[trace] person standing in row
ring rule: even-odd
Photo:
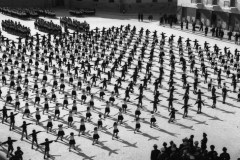
[[[8,140],[2,143],[1,144],[1,145],[8,144],[7,154],[7,158],[10,156],[8,155],[12,155],[13,149],[14,151],[13,144],[13,143],[17,141],[18,140],[14,140],[10,138],[12,137],[8,137]]]
[[[40,144],[41,145],[45,146],[44,155],[44,159],[46,159],[46,157],[50,158],[51,157],[49,153],[50,149],[50,144],[54,142],[53,141],[49,141],[47,137],[45,140],[46,141]]]

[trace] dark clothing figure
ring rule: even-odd
[[[152,150],[151,155],[151,160],[158,160],[158,157],[160,153],[160,150],[157,149],[157,145],[154,145],[154,150]]]
[[[22,158],[23,153],[20,147],[17,147],[17,151],[15,152],[15,156],[17,160],[23,160],[23,156]]]
[[[48,141],[48,139],[46,139],[45,142],[40,144],[40,145],[44,145],[45,146],[44,157],[45,160],[46,156],[49,158],[50,158],[50,153],[49,155],[50,148],[50,144],[54,141]]]
[[[200,26],[199,31],[203,31],[203,22],[200,22]]]
[[[207,36],[209,28],[208,27],[207,25],[205,28],[205,36]]]
[[[142,23],[143,22],[144,16],[142,12],[140,15],[140,19]]]
[[[183,30],[183,21],[181,21],[180,26],[181,26],[181,30]]]

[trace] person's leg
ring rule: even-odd
[[[7,155],[7,159],[9,157],[9,153],[11,149],[10,148],[9,146],[8,148]]]
[[[58,135],[55,141],[57,141],[59,137]]]
[[[47,157],[50,158],[50,154],[48,150],[47,153]]]
[[[22,131],[21,138],[22,141],[24,136],[24,131]]]
[[[3,115],[2,121],[2,125],[4,123],[5,115]]]
[[[33,139],[31,144],[32,148],[33,150],[34,141]]]
[[[11,131],[12,127],[12,122],[10,122],[9,130]]]
[[[115,134],[113,131],[112,140],[114,138]]]
[[[10,155],[12,155],[14,149],[13,148],[12,146],[10,149]]]

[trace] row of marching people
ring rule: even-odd
[[[12,47],[7,53],[3,53],[3,59],[6,64],[2,68],[2,84],[14,90],[17,94],[21,92],[22,83],[16,81],[22,81],[21,73],[26,74],[23,84],[25,88],[23,95],[23,100],[28,100],[30,94],[35,100],[33,106],[39,105],[36,109],[36,123],[41,119],[40,108],[44,112],[49,110],[49,98],[47,97],[48,87],[52,88],[50,99],[60,99],[59,96],[63,96],[62,111],[68,108],[69,98],[62,93],[69,92],[65,88],[72,90],[72,95],[73,102],[81,93],[81,103],[85,102],[87,98],[87,93],[91,95],[91,88],[98,89],[99,96],[93,95],[100,102],[105,101],[104,95],[109,91],[111,96],[106,101],[104,112],[104,118],[108,118],[114,103],[115,99],[124,98],[122,108],[117,106],[119,110],[111,128],[113,127],[112,138],[118,138],[119,129],[118,124],[123,122],[124,117],[127,112],[128,104],[137,100],[137,103],[133,105],[136,109],[133,115],[135,126],[133,129],[135,134],[140,132],[141,122],[149,124],[145,119],[149,118],[151,128],[158,127],[155,125],[156,119],[154,115],[157,111],[157,107],[160,101],[165,100],[169,101],[170,122],[175,121],[175,110],[173,106],[175,91],[180,86],[174,85],[177,81],[173,74],[179,74],[174,70],[179,66],[175,66],[177,63],[176,57],[180,57],[180,66],[185,74],[188,68],[190,71],[189,75],[193,74],[194,78],[193,91],[197,98],[198,109],[203,102],[201,90],[198,90],[198,85],[200,78],[197,67],[195,67],[195,62],[199,59],[194,58],[195,52],[193,52],[190,43],[190,39],[186,39],[186,44],[187,54],[183,49],[184,43],[179,41],[179,46],[173,45],[174,39],[173,35],[169,37],[169,46],[166,45],[166,38],[162,32],[162,38],[159,45],[156,31],[151,39],[150,36],[150,31],[146,29],[146,37],[142,28],[137,35],[135,26],[132,30],[129,24],[128,26],[114,27],[99,31],[97,27],[96,30],[75,36],[59,37],[54,37],[54,41],[51,41],[51,35],[47,41],[42,39],[42,49],[40,50],[38,37],[34,43],[35,51],[29,43],[29,53],[19,54],[15,55],[15,51]],[[145,111],[151,113],[151,117],[142,118],[141,110],[144,110],[143,102],[149,102],[146,92],[152,90],[152,88],[147,88],[151,83],[153,76],[152,69],[154,58],[158,54],[159,60],[155,62],[159,70],[159,77],[156,77],[154,84],[154,90],[151,94],[153,106],[153,111]],[[92,108],[94,108],[92,97],[89,96],[90,100],[89,104],[86,108],[86,118],[79,121],[80,125],[79,132],[83,134],[86,130],[85,121],[90,119]],[[190,88],[187,75],[183,78],[183,86],[186,90],[185,100],[183,105],[186,113],[189,105],[188,100],[193,96],[189,94]],[[74,113],[78,109],[74,104],[72,110],[69,111],[67,121],[69,129],[72,127]],[[15,99],[11,97],[11,91],[6,96],[6,101],[7,105],[14,100],[16,104],[15,106],[17,110],[20,104],[18,94]],[[209,60],[201,54],[206,51],[202,51],[197,55],[201,58],[203,74],[208,75],[204,67],[207,63],[202,59]],[[164,90],[163,83],[168,85],[169,98],[161,96],[159,89]],[[50,114],[47,118],[47,132],[51,132],[54,124]],[[57,137],[64,140],[64,131],[63,126],[59,125]],[[60,113],[59,104],[54,105],[54,118],[59,118]],[[25,102],[23,116],[29,116],[30,108]],[[4,119],[9,116],[11,123],[15,122],[12,118],[17,115],[13,113],[8,116],[5,108]],[[93,145],[99,137],[94,128]],[[102,117],[100,113],[98,123],[95,127],[101,128],[101,121]],[[166,49],[169,48],[169,59],[165,57]],[[7,66],[12,63],[16,68],[11,67],[10,74]],[[40,105],[41,97],[44,97],[44,106]],[[38,78],[43,73],[42,83],[40,84]],[[169,77],[169,81],[163,82],[163,77]],[[179,55],[174,53],[175,48],[179,49]],[[165,66],[171,66],[169,74]],[[15,69],[20,71],[16,78],[15,74]],[[108,90],[110,84],[114,86],[113,90]],[[218,68],[218,77],[223,76]],[[224,84],[224,98],[227,90]],[[83,84],[86,86],[86,90],[81,88]],[[21,129],[24,136],[26,130]],[[134,61],[137,65],[132,68]],[[30,78],[35,79],[35,81],[29,81]],[[42,87],[42,94],[38,90]],[[29,126],[29,122],[22,126]],[[46,149],[45,156],[49,155]],[[11,82],[6,84],[6,79]],[[34,92],[29,92],[30,87]],[[125,83],[124,89],[121,83]],[[43,144],[49,144],[48,140]],[[115,76],[116,72],[121,75]],[[189,69],[187,63],[191,64]],[[32,67],[35,72],[32,74]],[[204,77],[207,81],[210,78]],[[133,100],[132,95],[136,95]],[[197,113],[202,113],[200,109]],[[72,146],[74,141],[70,141]],[[13,45],[5,45],[9,47]],[[49,71],[53,72],[50,75]],[[57,94],[55,90],[59,91]],[[149,53],[146,52],[150,49]],[[27,58],[27,64],[25,64]]]
[[[90,28],[89,24],[85,21],[83,22],[77,21],[79,20],[72,19],[68,17],[61,17],[60,19],[60,23],[61,25],[74,30],[78,32],[84,31],[88,31]]]
[[[41,31],[56,35],[58,35],[62,33],[62,29],[60,25],[55,24],[51,21],[49,22],[43,19],[37,19],[34,23],[35,28]]]
[[[24,26],[18,22],[15,21],[15,22],[11,20],[3,20],[2,23],[2,29],[7,32],[11,34],[12,34],[22,37],[26,37],[30,36],[30,33],[31,31],[29,27]]]
[[[94,9],[81,9],[69,10],[70,15],[77,16],[81,17],[87,15],[87,16],[91,15],[95,15],[96,13],[95,7]]]
[[[38,18],[39,16],[37,12],[33,9],[25,8],[15,8],[5,7],[1,7],[0,10],[0,12],[6,15],[13,16],[11,17],[16,17],[22,19]]]

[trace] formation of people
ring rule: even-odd
[[[78,17],[87,16],[91,16],[96,14],[96,9],[95,8],[93,9],[88,8],[90,9],[85,8],[87,9],[79,9],[69,10],[70,15],[77,16]]]
[[[2,23],[2,29],[7,32],[11,32],[9,33],[22,37],[26,37],[30,36],[30,32],[31,32],[29,27],[24,26],[18,22],[15,21],[15,22],[11,20],[3,20]]]
[[[21,134],[21,140],[31,136],[32,147],[45,146],[44,158],[49,157],[50,144],[59,140],[69,141],[69,150],[74,149],[76,144],[75,137],[84,135],[87,129],[87,123],[91,121],[91,116],[99,116],[92,131],[92,144],[96,145],[101,137],[99,130],[111,130],[113,140],[119,138],[120,126],[132,122],[123,122],[125,116],[130,116],[136,127],[132,129],[135,134],[141,132],[141,126],[147,124],[152,128],[157,127],[156,114],[161,114],[157,111],[164,109],[161,101],[168,101],[169,123],[174,123],[176,115],[183,108],[182,117],[187,118],[190,105],[188,99],[196,99],[195,103],[197,110],[191,109],[201,115],[203,105],[205,105],[203,93],[200,88],[206,84],[207,91],[213,95],[207,98],[212,99],[212,108],[217,108],[218,97],[222,96],[222,104],[228,102],[227,96],[229,92],[235,93],[236,100],[240,101],[240,90],[236,87],[240,77],[239,58],[239,52],[236,48],[234,54],[226,47],[221,50],[220,46],[214,45],[212,50],[206,41],[202,47],[197,40],[187,38],[184,42],[182,36],[176,40],[175,35],[167,37],[164,32],[160,33],[142,28],[138,30],[130,25],[98,29],[97,28],[81,33],[75,32],[71,34],[62,32],[57,35],[42,36],[38,34],[28,37],[23,43],[20,37],[17,46],[3,38],[2,43],[2,62],[0,67],[2,72],[1,86],[8,89],[7,95],[0,95],[4,100],[5,106],[1,107],[2,115],[2,123],[9,123],[9,131],[15,130],[15,117],[21,115],[22,119]],[[52,133],[54,127],[57,132],[55,141],[47,138],[39,145],[36,136],[42,132],[34,130],[28,135],[28,125],[35,125],[39,126],[43,117],[46,121],[46,133]],[[63,124],[57,124],[64,111],[68,111],[67,118],[62,118],[67,124],[70,139],[66,139]],[[182,96],[183,104],[179,105],[174,104],[179,99],[175,98],[177,88],[186,90]],[[35,22],[40,27],[45,26],[59,29],[53,22],[46,22],[40,19]],[[77,132],[73,128],[74,115],[81,115]],[[232,90],[228,89],[228,85],[222,82],[223,78],[232,80]],[[8,137],[9,142],[3,142],[8,144],[8,156],[13,149],[11,137]],[[30,117],[33,112],[35,116],[35,123],[27,123],[24,119]],[[114,120],[110,129],[103,128],[104,121],[111,121]],[[176,78],[176,68],[182,71],[180,80]],[[152,104],[152,110],[147,109],[143,104],[147,102]],[[169,94],[167,98],[161,95],[162,90],[167,90]],[[110,115],[112,108],[118,109],[118,113]],[[217,74],[217,79],[208,77],[210,73]],[[83,112],[78,112],[80,105],[87,109]],[[149,113],[149,117],[141,117],[143,111]],[[99,106],[97,102],[105,103],[104,107]],[[153,65],[159,69],[156,73],[153,69]],[[120,105],[115,104],[116,100],[121,101]],[[215,91],[221,89],[222,95]],[[200,79],[205,82],[200,86]],[[129,107],[133,102],[135,107]],[[134,109],[133,113],[128,109]],[[167,84],[168,88],[162,87]],[[218,82],[215,88],[215,81]],[[30,104],[31,99],[34,103]],[[200,66],[196,65],[198,61]]]
[[[53,18],[56,17],[56,14],[53,10],[47,9],[35,8],[35,10],[34,8],[35,12],[37,12],[39,16],[49,17]]]
[[[78,21],[74,19],[72,19],[68,17],[61,17],[60,20],[60,24],[65,27],[69,27],[69,28],[78,32],[82,31],[81,32],[91,29],[90,28],[90,27],[88,23],[86,21],[82,22]]]
[[[52,34],[57,34],[57,35],[62,33],[62,29],[61,26],[56,24],[52,22],[52,19],[51,21],[47,21],[43,19],[36,19],[36,21],[34,23],[35,28],[41,31],[46,32]]]
[[[41,16],[54,18],[55,16],[56,18],[56,15],[54,11],[48,9],[34,8],[18,8],[4,7],[0,7],[0,12],[6,15],[13,16],[11,17],[16,17],[22,19],[26,19],[37,18]]]
[[[24,8],[15,8],[5,7],[1,7],[0,10],[1,13],[14,17],[16,17],[22,19],[26,19],[35,18],[39,17],[39,16],[35,10],[34,9]]]

